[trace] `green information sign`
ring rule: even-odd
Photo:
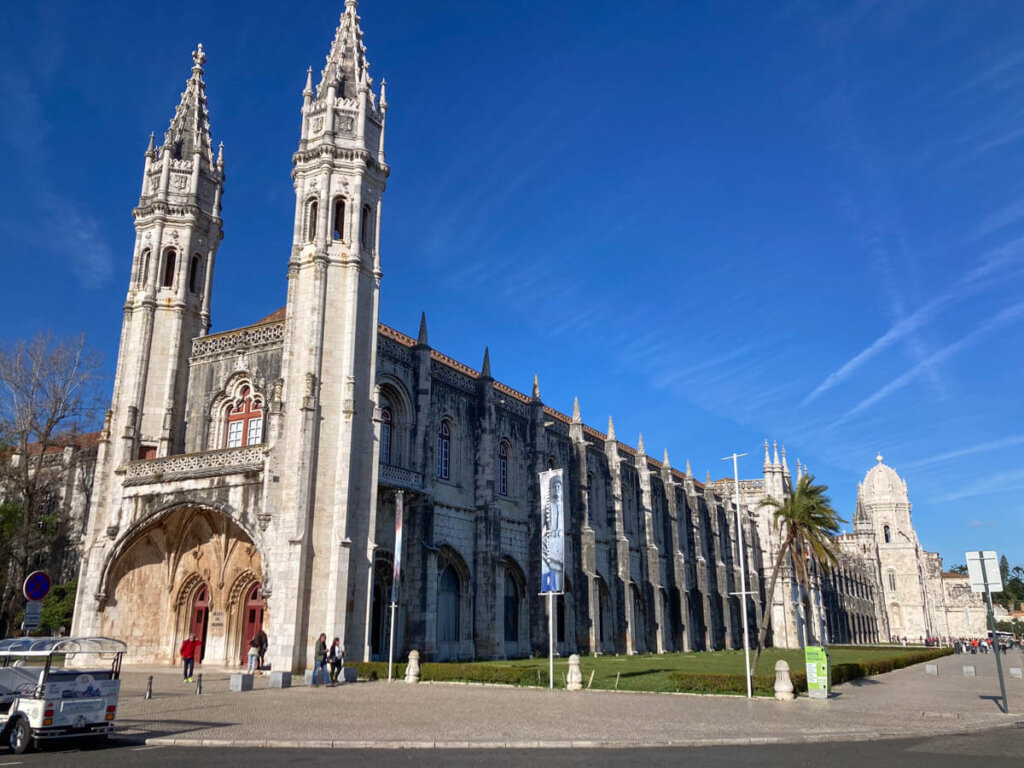
[[[829,672],[829,661],[826,649],[820,646],[807,646],[805,650],[805,656],[808,692],[808,696],[812,698],[827,698],[828,694]]]

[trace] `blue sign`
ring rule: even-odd
[[[23,593],[27,600],[32,601],[41,601],[48,593],[51,586],[50,576],[44,571],[36,571],[29,574],[24,583],[23,588]]]

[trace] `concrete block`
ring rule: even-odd
[[[306,670],[304,673],[304,685],[311,686],[312,684],[313,670]]]
[[[349,683],[353,683],[357,682],[357,671],[356,667],[349,667],[347,666],[343,668],[343,672],[344,682]]]
[[[291,680],[292,676],[290,672],[273,671],[270,675],[269,683],[269,687],[279,689],[290,688],[292,684]]]
[[[244,673],[233,673],[230,677],[229,690],[233,692],[241,692],[253,690],[253,675]]]
[[[1024,675],[1022,675],[1022,668],[1018,667],[1011,667],[1009,671],[1011,679],[1024,679]]]
[[[936,664],[926,664],[926,674],[936,676],[938,675],[938,668]]]
[[[971,665],[963,665],[963,675],[966,677],[976,677],[976,670],[975,666]]]

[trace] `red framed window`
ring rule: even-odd
[[[380,456],[381,463],[391,463],[391,447],[393,420],[391,409],[386,407],[381,410]]]
[[[262,401],[252,396],[248,386],[242,388],[238,399],[228,411],[225,447],[232,448],[258,444],[262,443],[263,417]]]
[[[448,421],[444,420],[441,423],[438,433],[437,456],[437,476],[442,479],[450,479],[450,460],[451,438],[451,427]]]

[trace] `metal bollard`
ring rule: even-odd
[[[147,686],[145,695],[145,699],[149,700],[153,698],[153,676],[149,674],[147,682]]]
[[[196,676],[196,681],[197,679],[195,694],[200,696],[202,693],[202,675],[201,673]]]

